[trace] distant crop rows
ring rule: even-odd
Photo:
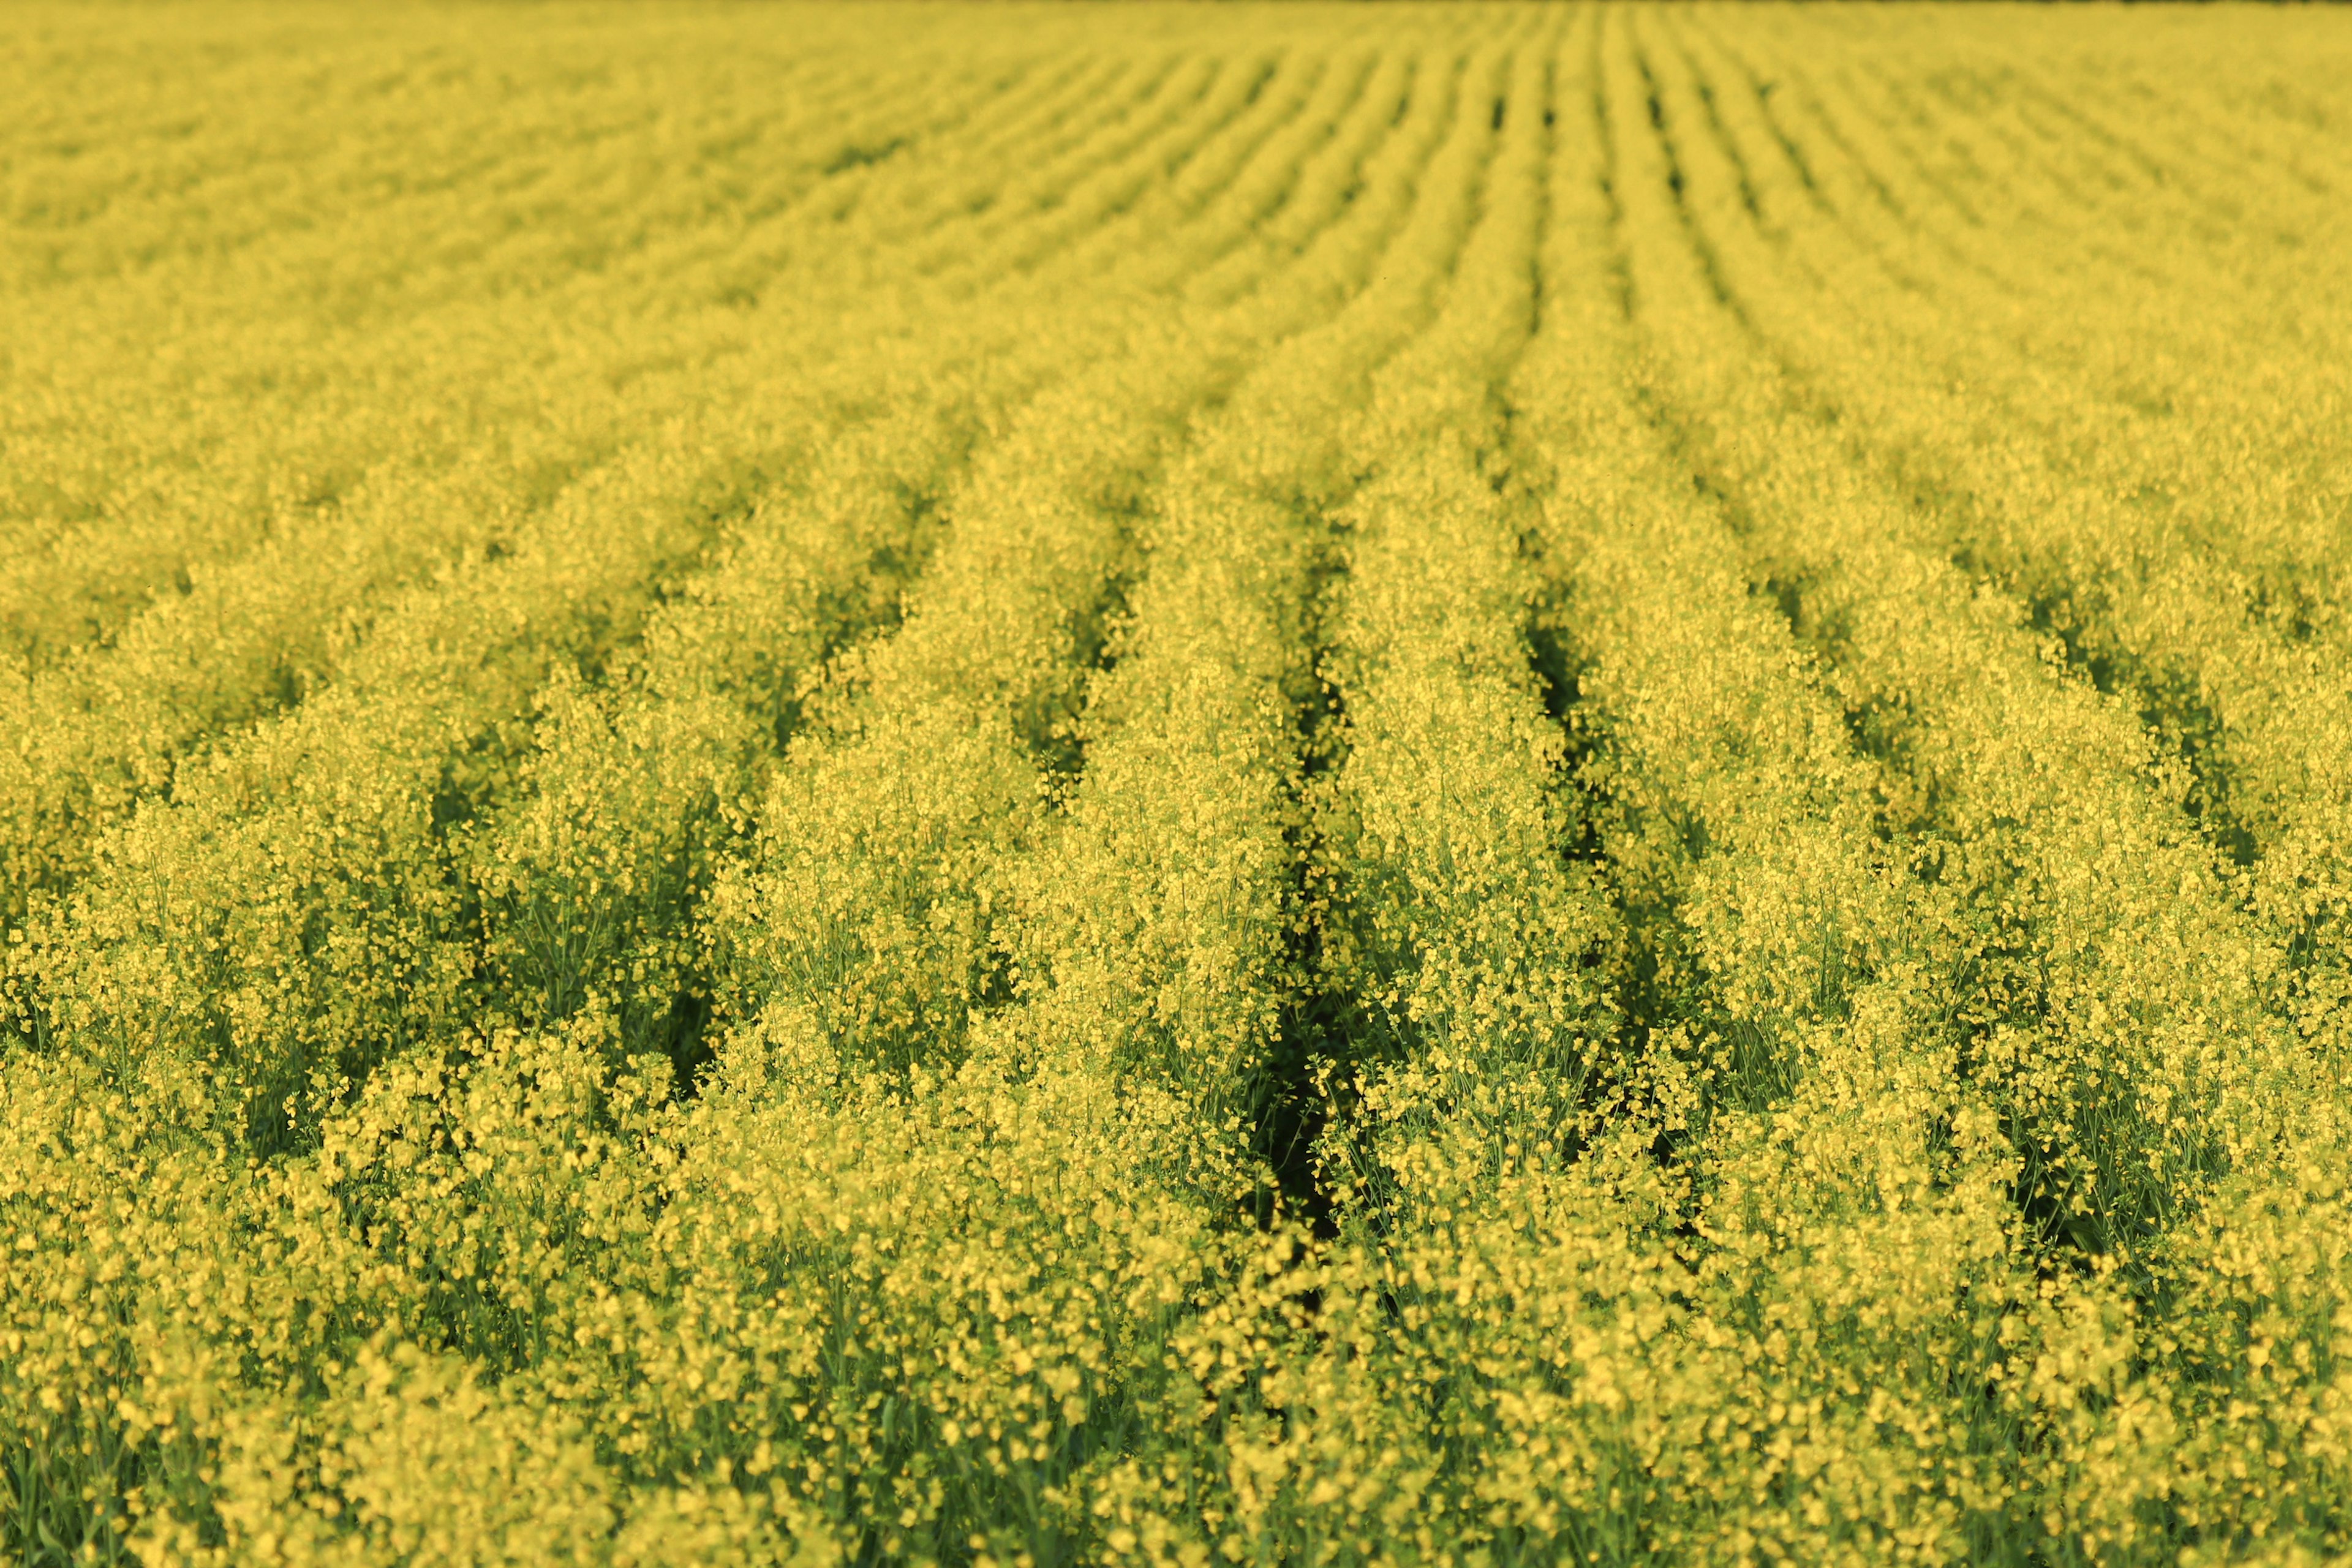
[[[35,0],[0,17],[0,1552],[25,1564],[1349,1563],[2321,1563],[2352,1552],[2352,24],[2326,11],[1895,8],[308,8],[216,1],[132,14]]]

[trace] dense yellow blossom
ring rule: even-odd
[[[223,0],[140,11],[32,0],[0,16],[0,1553],[35,1564],[688,1564],[2317,1563],[2352,1560],[2352,37],[2328,14],[2005,7],[306,5]]]

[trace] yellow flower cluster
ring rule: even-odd
[[[2352,1561],[2352,41],[2325,16],[1676,8],[783,8],[310,10],[224,0],[125,16],[33,0],[0,30],[0,1555],[34,1565],[719,1564],[2310,1563]]]

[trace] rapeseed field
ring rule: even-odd
[[[0,1548],[20,1564],[422,1565],[2317,1564],[2352,1552],[2352,16],[2323,9],[1029,5],[13,4],[0,21]]]

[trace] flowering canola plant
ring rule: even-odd
[[[0,1554],[26,1564],[2297,1564],[2352,1561],[2352,30],[2326,13],[1666,6],[307,7],[229,0],[132,13],[27,0],[0,25]]]

